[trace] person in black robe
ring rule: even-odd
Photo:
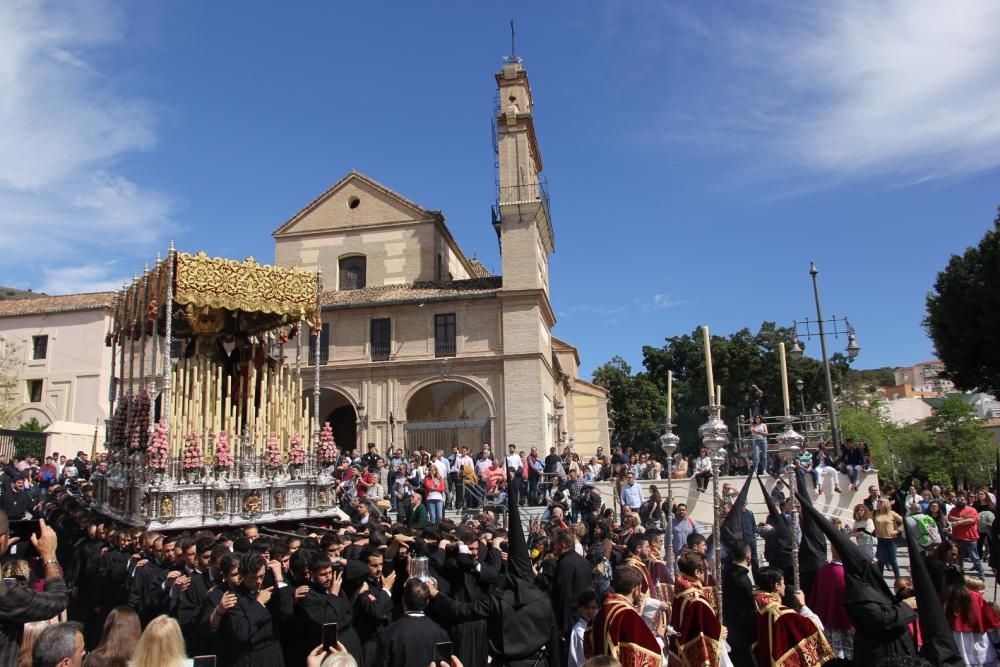
[[[325,624],[337,622],[340,642],[360,665],[364,658],[361,641],[353,625],[354,620],[353,607],[350,593],[360,593],[360,583],[354,591],[345,590],[349,581],[362,581],[368,572],[367,567],[357,561],[348,561],[341,572],[334,573],[331,561],[324,554],[316,553],[310,560],[310,590],[299,601],[295,608],[295,619],[300,629],[303,645],[307,652],[299,657],[299,661],[304,662],[308,651],[322,643],[322,629]]]
[[[550,590],[553,608],[562,644],[562,653],[567,654],[571,632],[576,619],[576,602],[584,591],[594,589],[592,567],[586,559],[575,551],[575,537],[569,529],[561,529],[554,532],[553,545],[558,559]]]
[[[729,543],[729,560],[722,571],[723,587],[725,594],[723,601],[723,612],[724,624],[728,631],[727,641],[730,647],[730,657],[734,667],[754,667],[755,663],[752,647],[756,640],[756,604],[754,598],[754,584],[751,578],[751,561],[749,545],[744,541],[739,539]]]
[[[856,630],[854,637],[854,664],[863,667],[877,664],[886,657],[900,655],[908,656],[916,655],[916,645],[908,627],[917,617],[914,599],[897,601],[880,574],[852,540],[845,534],[838,530],[805,499],[799,494],[802,512],[810,517],[822,531],[841,557],[845,572],[845,590],[843,603],[851,623]]]
[[[235,591],[239,585],[241,577],[239,571],[240,555],[231,553],[224,556],[219,560],[217,573],[219,576],[215,584],[208,591],[202,605],[198,626],[198,639],[206,648],[207,654],[215,655],[224,657],[228,648],[219,641],[219,629],[222,619],[237,602]]]
[[[371,667],[375,662],[381,635],[390,623],[394,605],[391,593],[396,577],[395,571],[383,577],[384,560],[381,552],[376,550],[367,555],[366,560],[368,571],[365,582],[366,590],[358,594],[354,603],[354,626],[361,641],[364,661],[358,663],[364,667]]]
[[[219,644],[225,648],[225,660],[220,656],[220,667],[284,667],[283,653],[275,635],[271,612],[268,607],[272,596],[272,589],[261,589],[266,569],[266,561],[258,554],[247,554],[241,558],[239,569],[242,580],[234,592],[237,598],[236,604],[223,616],[219,628]]]
[[[801,591],[808,597],[812,589],[812,585],[819,571],[826,563],[827,543],[821,530],[810,514],[804,513],[800,515],[800,533],[801,537],[798,553]],[[796,466],[796,483],[799,497],[811,504],[808,493],[804,472],[801,467]]]
[[[198,562],[194,571],[189,574],[190,583],[180,596],[176,608],[177,612],[176,617],[181,627],[188,654],[193,656],[205,654],[207,650],[199,631],[202,609],[212,584],[210,579],[214,542],[211,537],[197,539],[194,545],[197,555]],[[216,558],[221,559],[223,554],[219,553]]]
[[[462,603],[438,592],[434,584],[428,584],[434,605],[438,606],[447,617],[462,620],[481,620],[487,623],[489,650],[493,665],[500,667],[557,667],[561,664],[559,635],[550,598],[547,593],[534,584],[530,558],[518,510],[518,485],[511,483],[508,498],[508,551],[507,570],[499,585],[487,597],[471,603]]]
[[[457,545],[447,547],[441,576],[448,582],[451,597],[461,603],[473,603],[487,598],[490,589],[499,579],[500,559],[480,541],[475,529],[468,525],[462,525],[456,530]],[[468,618],[453,622],[450,627],[455,654],[464,665],[486,664],[488,652],[487,627],[484,620]],[[431,616],[439,623],[444,621],[436,615],[436,610],[433,606]]]
[[[386,628],[378,643],[378,653],[374,664],[378,667],[407,667],[411,665],[430,665],[434,658],[435,644],[451,641],[448,633],[440,626],[424,614],[430,598],[428,585],[419,579],[410,579],[404,584],[402,604],[404,613],[401,617]]]

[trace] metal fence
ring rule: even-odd
[[[433,452],[439,449],[449,455],[453,447],[469,447],[470,451],[478,451],[482,444],[492,442],[490,420],[465,420],[450,422],[409,422],[404,425],[405,445],[407,453],[415,452],[422,446],[428,451]]]
[[[0,455],[8,457],[15,455],[22,457],[30,456],[40,460],[44,458],[48,434],[4,429],[0,429]]]
[[[802,415],[794,415],[796,421],[792,423],[793,428],[805,438],[805,447],[814,448],[831,440],[832,434],[828,413],[811,413]],[[752,439],[750,431],[751,424],[745,416],[740,416],[738,427],[738,435],[737,442],[739,450],[744,451],[749,449]],[[763,417],[763,421],[768,427],[768,444],[775,444],[775,438],[784,428],[783,416],[771,416]]]

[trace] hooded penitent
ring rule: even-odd
[[[802,512],[810,517],[824,534],[840,555],[845,571],[845,583],[844,606],[856,631],[854,639],[854,665],[876,665],[884,658],[891,655],[916,655],[915,644],[908,625],[916,618],[916,613],[906,603],[896,602],[885,581],[872,563],[850,537],[838,530],[805,499],[799,495]]]

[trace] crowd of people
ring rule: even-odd
[[[724,483],[719,572],[716,581],[710,528],[688,517],[687,508],[639,481],[661,479],[650,456],[617,450],[609,457],[598,454],[596,478],[570,449],[539,458],[534,449],[495,457],[487,446],[473,456],[466,451],[381,455],[373,445],[360,457],[346,452],[334,466],[340,485],[338,508],[327,521],[316,525],[282,524],[162,533],[119,524],[92,510],[87,457],[71,460],[77,475],[58,474],[27,510],[40,518],[29,536],[0,514],[0,549],[4,554],[0,587],[0,666],[179,667],[195,656],[213,656],[218,667],[301,665],[508,665],[515,667],[778,665],[794,654],[797,664],[924,665],[918,655],[937,635],[924,617],[930,603],[941,614],[964,665],[995,665],[1000,615],[983,597],[985,560],[995,569],[993,491],[910,487],[907,494],[873,485],[850,524],[804,514],[799,525],[804,553],[814,525],[826,532],[819,564],[802,564],[802,590],[793,590],[791,490],[778,483],[769,495],[769,515],[758,524],[738,487]],[[906,526],[914,538],[933,587],[932,597],[918,597],[916,577],[901,577],[895,553]],[[4,463],[0,501],[24,492],[19,460]],[[592,482],[603,479],[605,459],[618,501],[608,508]],[[522,527],[518,506],[523,502],[546,506],[540,519]],[[443,508],[469,506],[465,522],[444,518]],[[896,575],[894,591],[880,577],[886,568]],[[812,472],[800,464],[802,492]],[[822,472],[815,486],[840,479]],[[411,491],[397,497],[394,490],[405,483]],[[967,560],[977,577],[963,572]]]

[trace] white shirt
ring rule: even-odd
[[[432,461],[433,464],[438,470],[442,479],[447,480],[450,471],[450,467],[449,462],[444,458]]]
[[[712,470],[712,461],[710,457],[696,458],[695,466],[696,472],[703,472]]]
[[[584,635],[588,625],[587,621],[581,618],[576,623],[572,629],[569,644],[568,667],[581,667],[586,661],[584,654]]]
[[[506,465],[507,469],[512,468],[519,471],[523,469],[523,461],[518,453],[508,454],[505,458]]]

